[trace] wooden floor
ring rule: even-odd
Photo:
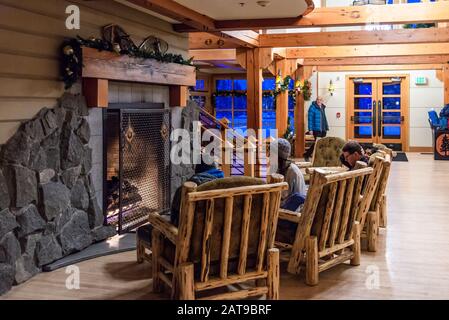
[[[320,284],[315,287],[305,286],[303,276],[295,277],[286,273],[284,264],[281,279],[281,299],[449,299],[449,161],[434,161],[432,156],[408,153],[409,162],[393,162],[392,173],[388,188],[388,229],[381,231],[379,253],[363,253],[361,266],[355,267],[343,265],[320,274]],[[129,252],[100,258],[78,264],[81,281],[79,290],[67,290],[65,284],[67,276],[64,269],[38,275],[26,283],[16,287],[1,298],[8,299],[163,299],[167,296],[151,294],[150,267],[148,263],[137,265],[134,252]]]

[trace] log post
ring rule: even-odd
[[[306,106],[306,102],[302,93],[296,95],[296,102],[294,114],[295,132],[296,139],[295,140],[295,157],[301,158],[305,150],[305,126]],[[316,67],[310,66],[300,66],[295,73],[295,79],[303,82],[310,79]]]
[[[288,90],[282,92],[277,95],[276,100],[276,128],[278,131],[278,136],[282,137],[286,131],[288,123]],[[287,63],[287,59],[282,59],[280,60],[276,60],[275,67],[276,74],[275,72],[276,79],[280,74],[282,83],[284,79],[288,74]]]
[[[367,228],[368,251],[371,252],[376,252],[377,250],[377,245],[378,223],[378,213],[374,211],[370,211],[367,215],[367,222],[366,220]]]
[[[318,284],[319,279],[318,256],[318,251],[317,236],[309,236],[306,240],[306,284],[310,286],[314,286]]]
[[[177,276],[179,288],[179,300],[195,300],[194,281],[194,265],[191,263],[185,263],[178,266],[177,271]]]
[[[268,271],[267,284],[268,288],[267,299],[270,300],[279,300],[279,281],[280,277],[279,260],[279,249],[273,248],[268,250]]]
[[[350,261],[350,265],[356,266],[360,265],[361,249],[361,225],[356,221],[354,224],[352,232],[353,233],[353,237],[354,243],[352,248],[353,252],[353,257]]]
[[[447,64],[443,67],[444,93],[444,105],[449,104],[449,65]]]

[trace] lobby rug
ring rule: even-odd
[[[407,162],[408,160],[407,156],[405,152],[397,152],[396,158],[395,156],[393,159],[393,161],[398,161]]]

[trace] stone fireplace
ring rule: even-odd
[[[0,294],[6,292],[13,283],[19,284],[41,271],[42,267],[72,253],[82,250],[91,244],[106,239],[116,233],[115,227],[105,225],[105,218],[99,204],[92,178],[92,150],[89,146],[91,131],[87,120],[88,110],[84,97],[65,93],[59,101],[59,105],[52,109],[44,108],[32,119],[23,123],[17,132],[2,146],[0,154]]]

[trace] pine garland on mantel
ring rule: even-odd
[[[99,51],[107,51],[114,52],[121,55],[127,55],[131,57],[149,59],[154,59],[160,62],[169,63],[177,63],[177,64],[193,66],[192,58],[185,60],[181,54],[165,53],[141,49],[135,46],[128,49],[124,50],[118,46],[102,39],[93,38],[85,39],[79,36],[76,38],[65,39],[61,47],[61,68],[60,73],[66,89],[69,89],[78,79],[81,75],[83,64],[82,51],[82,47],[87,47],[96,49]]]

